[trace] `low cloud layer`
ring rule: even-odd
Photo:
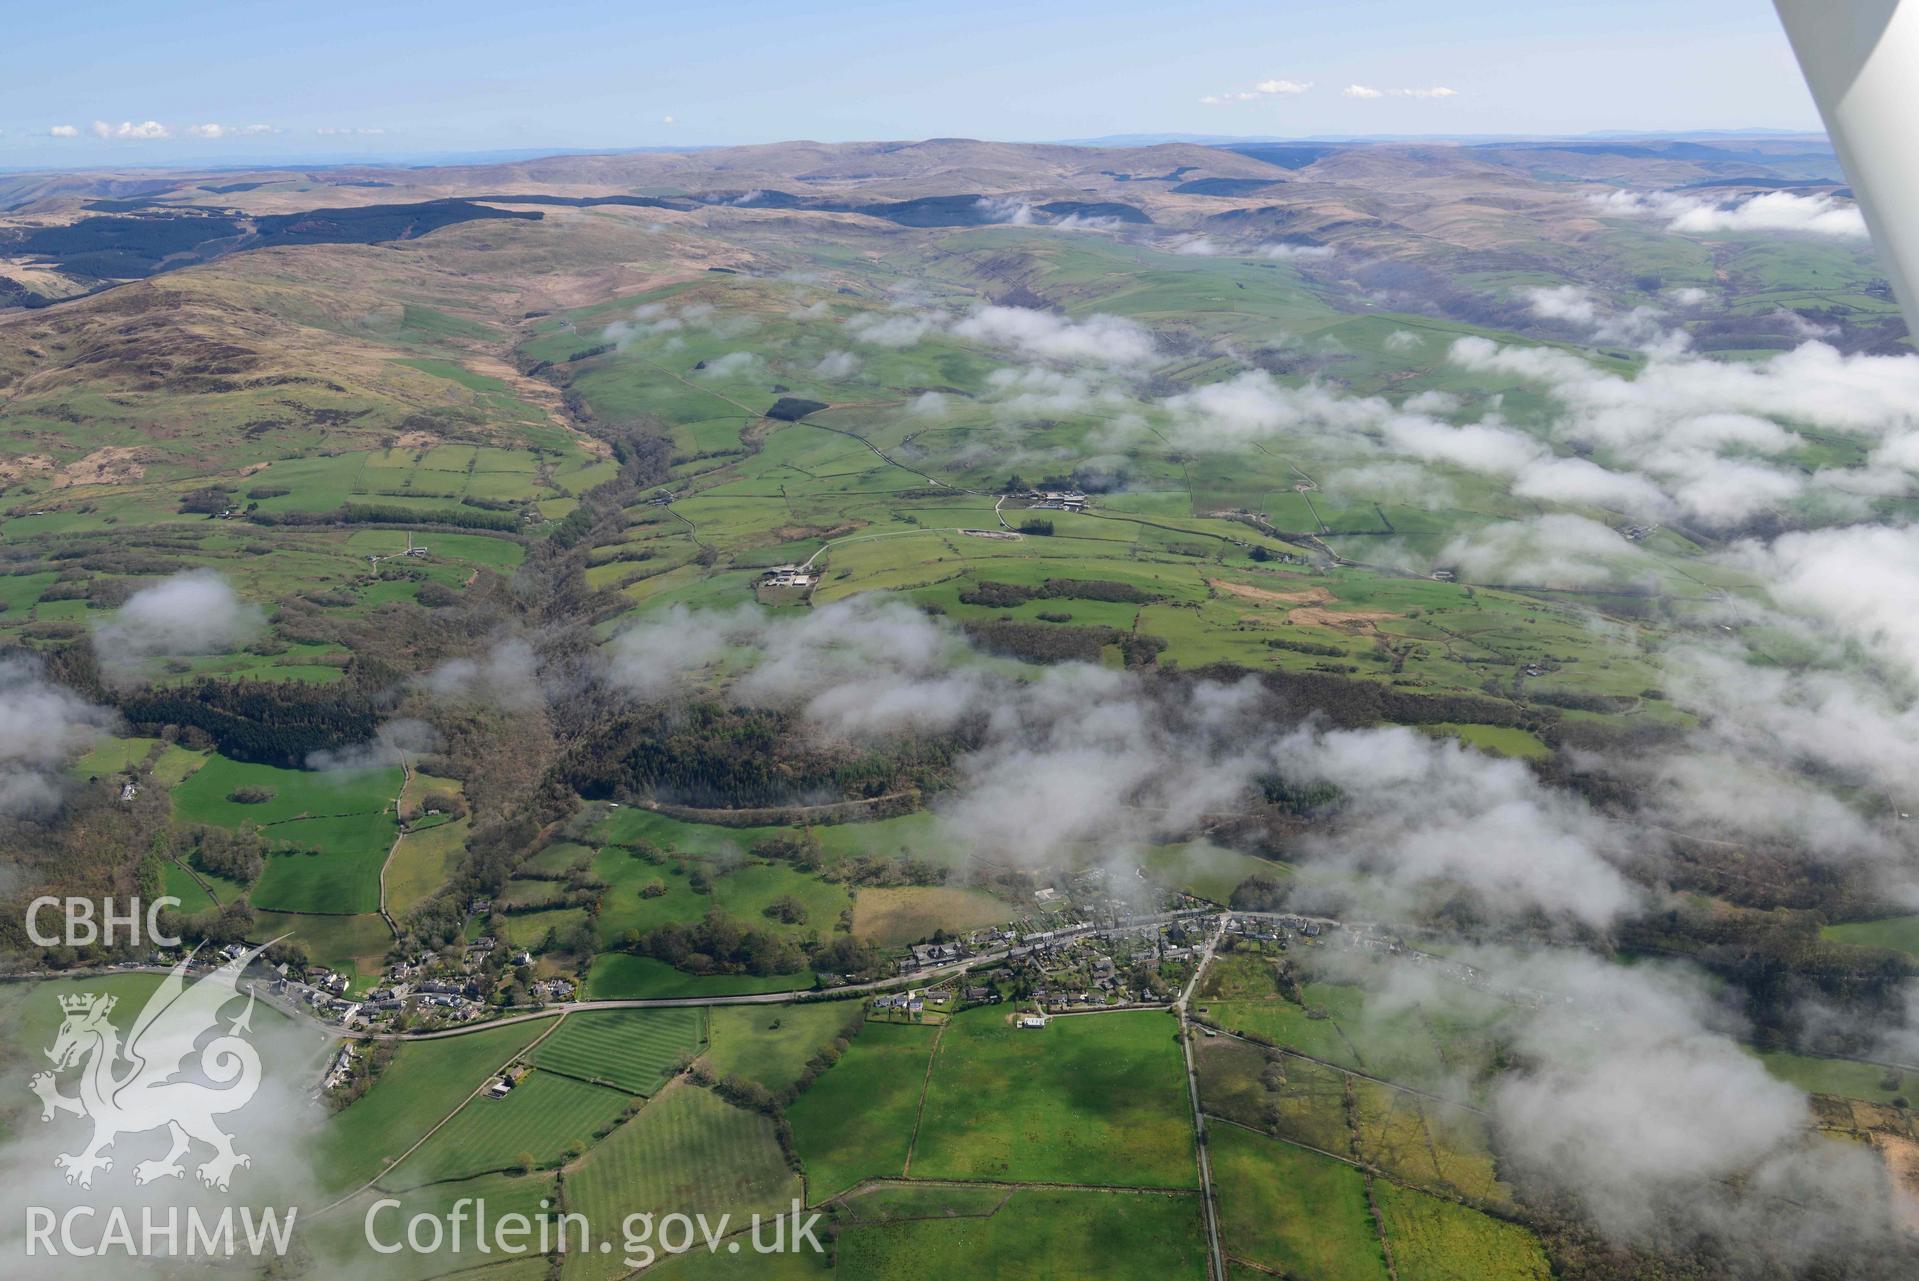
[[[727,697],[740,704],[796,710],[823,735],[858,741],[962,731],[971,745],[956,763],[959,783],[936,806],[950,840],[995,863],[1056,864],[1097,852],[1114,859],[1156,842],[1191,836],[1206,816],[1242,811],[1262,778],[1279,777],[1302,789],[1331,785],[1342,801],[1315,853],[1321,868],[1350,892],[1362,877],[1370,910],[1399,911],[1436,888],[1462,896],[1491,917],[1543,916],[1593,927],[1630,908],[1634,894],[1603,853],[1610,829],[1580,802],[1550,791],[1523,767],[1406,729],[1327,731],[1291,725],[1258,682],[1202,682],[1170,691],[1132,673],[1069,662],[1011,676],[981,660],[959,636],[918,611],[882,598],[856,597],[792,617],[758,611],[696,612],[674,607],[621,633],[608,647],[608,683],[651,702],[686,696],[696,684],[723,678]]]
[[[1775,191],[1728,201],[1716,201],[1705,197],[1661,192],[1644,193],[1617,191],[1593,199],[1599,210],[1607,215],[1648,217],[1661,220],[1673,233],[1705,235],[1736,233],[1798,233],[1854,240],[1867,239],[1867,228],[1857,205],[1824,193],[1801,195],[1786,191]]]
[[[63,769],[117,722],[117,715],[46,679],[37,661],[22,657],[0,658],[0,818],[43,817],[57,809],[65,786]]]
[[[1160,355],[1152,334],[1137,322],[1097,312],[1081,320],[1030,308],[990,305],[980,308],[957,321],[951,328],[956,337],[1010,351],[1027,359],[1074,364],[1091,364],[1121,367],[1140,367],[1151,363]]]
[[[265,616],[260,607],[242,600],[222,576],[210,570],[193,570],[176,574],[131,596],[111,620],[98,627],[94,642],[104,665],[121,669],[150,659],[228,652],[251,641],[264,626]]]

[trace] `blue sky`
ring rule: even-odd
[[[0,164],[16,167],[240,162],[339,156],[399,158],[477,150],[649,146],[956,136],[1032,140],[1168,132],[1244,135],[1433,134],[1816,127],[1817,119],[1767,0],[1315,0],[1002,3],[670,3],[341,0],[315,5],[90,0],[79,6],[19,6],[8,16],[0,95]]]

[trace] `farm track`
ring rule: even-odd
[[[531,1042],[513,1052],[478,1085],[418,1140],[384,1169],[369,1180],[314,1212],[314,1218],[326,1214],[367,1191],[377,1189],[380,1181],[394,1170],[442,1129],[467,1106],[492,1084],[492,1079],[513,1062],[528,1054],[562,1025],[567,1014],[563,1011],[553,1021],[553,1025]]]
[[[1282,1046],[1274,1046],[1221,1028],[1216,1030],[1220,1036],[1264,1049],[1272,1049],[1284,1055],[1321,1066],[1346,1076],[1360,1079],[1448,1106],[1456,1107],[1483,1117],[1491,1115],[1485,1110],[1469,1103],[1398,1082]]]
[[[1176,1014],[1194,1128],[1195,1154],[1209,1247],[1209,1268],[1214,1281],[1229,1281],[1218,1221],[1217,1195],[1214,1185],[1199,1081],[1192,1047],[1193,1027],[1188,1014],[1190,1000],[1212,960],[1223,929],[1217,928],[1209,933],[1205,947],[1191,977],[1172,1006]]]
[[[381,867],[379,878],[379,914],[396,940],[400,937],[400,932],[388,909],[387,872],[407,833],[403,829],[395,838]],[[395,817],[398,821],[400,808],[412,777],[410,767],[402,753],[400,761],[402,772],[402,785],[394,801]]]
[[[806,422],[806,426],[839,434],[858,441],[889,465],[919,476],[930,484],[955,493],[970,494],[979,492],[969,488],[953,485],[895,460],[868,438],[848,429],[815,422]]]
[[[917,1140],[923,1124],[924,1111],[932,1077],[940,1052],[944,1034],[949,1024],[943,1021],[936,1031],[917,1099],[914,1129],[909,1141],[908,1150],[902,1168],[902,1177],[910,1176],[912,1160],[917,1148]]]

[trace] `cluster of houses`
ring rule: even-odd
[[[760,576],[759,586],[769,588],[790,588],[809,589],[817,583],[819,574],[803,566],[794,564],[784,564],[767,568]]]
[[[1276,943],[1283,947],[1295,936],[1318,940],[1327,928],[1339,928],[1337,924],[1327,920],[1295,915],[1231,915],[1225,923],[1225,934],[1259,943]]]
[[[1037,510],[1059,510],[1074,513],[1082,511],[1087,502],[1087,495],[1075,489],[1035,489],[1030,496],[1029,508]]]
[[[354,1046],[350,1041],[342,1044],[331,1062],[322,1082],[322,1090],[329,1091],[335,1090],[352,1078],[353,1064],[357,1056]]]

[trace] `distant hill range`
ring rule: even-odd
[[[291,244],[396,242],[483,218],[537,219],[556,209],[623,205],[681,215],[727,209],[763,219],[851,218],[908,229],[1012,223],[1207,235],[1301,247],[1339,246],[1401,258],[1437,232],[1453,248],[1483,253],[1532,234],[1525,225],[1591,218],[1585,194],[1596,187],[1697,190],[1834,187],[1843,180],[1831,148],[1821,136],[1754,133],[1447,140],[1249,139],[1094,140],[1088,143],[1013,143],[959,139],[831,144],[802,141],[704,150],[551,155],[428,167],[349,166],[175,171],[21,173],[0,177],[0,308],[37,306],[226,255]]]

